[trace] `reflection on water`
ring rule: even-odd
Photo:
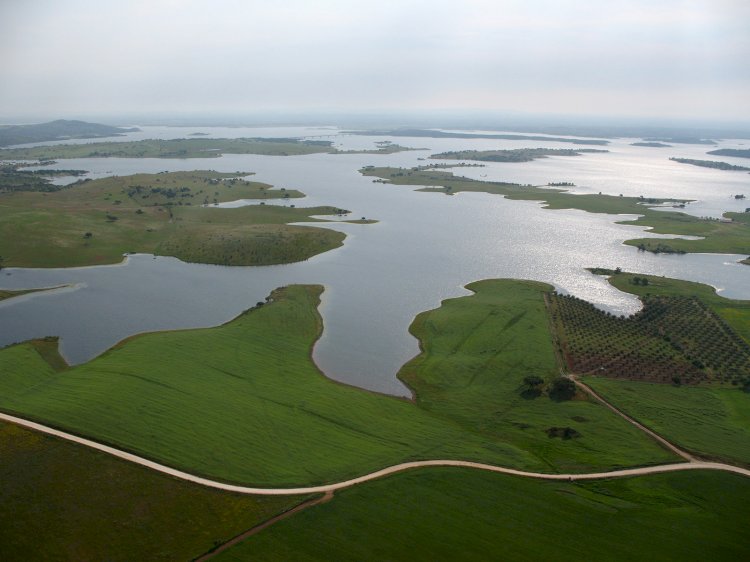
[[[532,202],[512,201],[478,192],[448,196],[438,193],[416,193],[409,187],[379,184],[356,171],[367,164],[406,166],[418,165],[427,153],[407,152],[389,155],[318,155],[283,157],[228,155],[221,158],[176,160],[86,159],[65,162],[65,167],[89,169],[96,175],[113,171],[119,175],[147,171],[204,169],[253,171],[257,180],[306,192],[309,197],[293,202],[298,206],[328,204],[351,209],[355,218],[363,216],[381,221],[372,225],[337,224],[330,226],[348,234],[344,247],[301,263],[281,266],[241,268],[188,264],[172,258],[135,255],[119,266],[55,270],[7,269],[0,272],[0,288],[25,288],[76,284],[76,290],[45,292],[0,303],[0,345],[44,335],[60,335],[63,354],[74,363],[85,361],[127,336],[144,331],[215,325],[226,321],[266,297],[275,287],[292,283],[319,283],[326,287],[321,308],[325,333],[314,349],[314,361],[332,378],[378,391],[404,395],[408,391],[394,378],[398,368],[418,351],[416,341],[408,335],[408,326],[417,313],[438,306],[442,299],[467,294],[462,285],[482,278],[507,277],[541,280],[618,313],[631,313],[638,309],[638,301],[613,289],[601,278],[587,273],[586,267],[603,266],[712,283],[731,297],[750,298],[750,268],[735,263],[741,256],[694,255],[676,256],[646,254],[622,245],[623,240],[640,235],[640,228],[612,224],[616,217],[573,211],[549,211]],[[574,174],[591,175],[591,166],[604,166],[609,159],[615,163],[607,181],[616,186],[619,166],[625,166],[617,154],[593,154],[580,157],[545,159],[530,163],[462,169],[461,173],[491,174],[508,173],[503,179],[526,183],[533,173],[546,181],[580,181]],[[496,148],[509,142],[421,139],[396,139],[401,144],[441,150],[491,145]],[[665,185],[682,186],[680,177],[666,174],[664,181],[638,195],[661,196]],[[337,140],[363,146],[381,138],[341,136]],[[640,157],[647,169],[653,158],[645,155],[629,157],[627,165],[637,169]],[[626,147],[638,153],[649,149]],[[690,183],[684,189],[698,189]]]

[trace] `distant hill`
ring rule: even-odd
[[[116,136],[120,136],[125,133],[140,130],[136,128],[124,128],[75,120],[58,120],[39,124],[0,126],[0,146],[5,146],[28,143],[58,140],[95,138]]]

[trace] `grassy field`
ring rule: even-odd
[[[180,481],[96,451],[3,422],[0,429],[0,560],[74,560],[78,561],[189,560],[302,501],[303,497],[267,497],[245,496],[212,490]]]
[[[386,182],[399,185],[430,186],[419,191],[454,193],[463,191],[492,193],[504,196],[509,199],[543,201],[548,209],[578,209],[594,213],[643,215],[634,221],[619,221],[619,223],[650,227],[654,233],[682,235],[703,236],[703,240],[659,240],[646,238],[629,240],[624,243],[646,251],[670,253],[689,252],[750,254],[750,213],[726,213],[725,217],[732,222],[700,218],[674,211],[663,211],[651,209],[647,205],[664,204],[683,204],[679,200],[627,197],[596,194],[573,194],[557,189],[473,180],[456,176],[449,172],[380,167],[368,167],[361,170],[364,175],[377,177]]]
[[[582,377],[583,380],[614,405],[675,444],[699,455],[750,466],[750,394],[735,388],[723,388],[668,385],[607,379],[602,377]]]
[[[410,329],[420,341],[422,353],[402,368],[398,376],[415,391],[418,405],[431,413],[455,421],[469,431],[496,438],[503,437],[520,448],[529,450],[549,464],[550,469],[580,471],[599,462],[615,465],[625,465],[633,447],[655,454],[660,452],[634,428],[597,403],[580,396],[573,400],[554,400],[543,388],[529,389],[524,382],[525,376],[534,375],[544,380],[546,387],[559,373],[543,296],[552,289],[551,285],[511,280],[488,280],[467,285],[476,295],[443,301],[441,308],[419,314]],[[566,428],[574,438],[560,437]]]
[[[5,266],[36,267],[67,267],[121,262],[123,253],[136,252],[175,256],[185,261],[229,265],[265,265],[299,261],[341,245],[345,235],[328,229],[288,225],[291,222],[322,222],[311,215],[341,214],[345,211],[331,207],[299,208],[275,205],[254,205],[232,209],[215,209],[212,204],[236,199],[287,200],[304,196],[296,190],[274,189],[266,184],[241,179],[245,173],[227,174],[209,171],[194,171],[112,177],[83,182],[54,193],[22,192],[0,194],[0,252]]]
[[[310,359],[311,347],[322,330],[317,308],[321,287],[295,286],[276,292],[271,303],[252,310],[219,328],[147,334],[127,341],[89,363],[57,373],[29,343],[0,350],[0,408],[42,420],[181,468],[226,480],[259,485],[297,485],[336,481],[407,460],[442,458],[467,459],[553,472],[576,465],[582,469],[607,468],[664,462],[674,458],[616,418],[584,402],[557,410],[561,424],[571,415],[591,416],[591,427],[582,430],[583,437],[559,444],[542,433],[543,427],[530,428],[534,434],[526,448],[520,430],[494,428],[490,432],[401,399],[380,395],[332,382],[321,375]],[[550,420],[554,415],[533,414],[533,423]],[[615,440],[609,453],[600,442],[605,438]],[[567,448],[571,457],[564,459],[555,452]],[[549,452],[538,445],[539,441],[549,440]],[[519,408],[516,420],[529,419]],[[514,374],[512,388],[518,384]]]
[[[218,561],[280,560],[311,561],[375,561],[492,560],[515,561],[546,560],[564,561],[607,560],[628,562],[634,560],[667,561],[733,561],[745,559],[750,547],[750,539],[746,530],[747,506],[750,501],[750,480],[735,475],[701,472],[649,476],[640,478],[582,483],[551,483],[458,469],[428,469],[397,475],[338,492],[332,501],[304,511],[294,517],[278,523],[217,557]]]

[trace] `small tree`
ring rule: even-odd
[[[550,397],[554,400],[560,401],[569,400],[573,398],[576,392],[576,387],[574,382],[570,379],[566,377],[561,376],[554,379],[551,385],[549,393]]]

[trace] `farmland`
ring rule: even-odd
[[[477,560],[498,559],[511,561],[544,560],[574,561],[584,559],[628,561],[640,559],[648,552],[648,560],[706,560],[730,561],[742,559],[750,547],[745,527],[750,481],[738,476],[696,471],[684,473],[582,483],[542,482],[463,469],[425,469],[378,480],[337,493],[332,501],[310,509],[277,524],[216,558],[222,562],[252,560],[328,560],[333,551],[339,560]]]
[[[246,496],[213,490],[182,482],[90,449],[3,422],[0,427],[0,556],[4,560],[165,560],[191,559],[270,517],[299,503],[304,497],[268,497]]]

